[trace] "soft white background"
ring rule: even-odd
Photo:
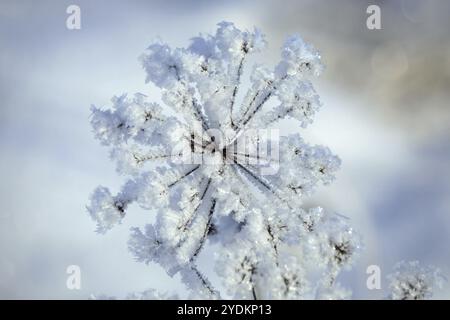
[[[151,40],[159,36],[174,46],[186,46],[189,38],[201,32],[214,32],[216,23],[223,20],[232,21],[242,28],[260,27],[267,35],[269,46],[263,57],[270,63],[276,62],[283,39],[289,33],[299,33],[322,51],[327,70],[316,85],[324,105],[313,126],[301,131],[310,141],[327,145],[342,158],[343,164],[337,180],[331,187],[321,189],[308,203],[318,204],[351,217],[353,225],[364,235],[365,249],[353,270],[344,275],[342,281],[353,288],[356,298],[381,298],[385,291],[368,291],[365,286],[365,268],[371,264],[380,265],[384,277],[398,260],[419,260],[425,264],[435,264],[450,276],[450,181],[449,106],[450,70],[449,3],[445,1],[370,1],[381,5],[383,30],[369,31],[365,26],[367,1],[190,1],[59,1],[8,1],[0,0],[0,298],[87,298],[92,292],[123,296],[128,292],[152,287],[166,291],[183,291],[177,278],[171,279],[156,265],[147,266],[134,262],[126,247],[129,227],[153,219],[151,214],[134,209],[123,224],[104,236],[97,235],[85,209],[90,192],[100,183],[116,190],[122,181],[109,160],[107,151],[94,140],[89,127],[89,104],[107,106],[112,95],[140,91],[159,99],[158,91],[144,83],[144,73],[137,60]],[[72,292],[66,288],[66,267],[72,264],[80,265],[82,274],[82,290]],[[81,7],[82,29],[77,31],[66,30],[66,7],[74,3]],[[450,298],[448,286],[436,296]]]

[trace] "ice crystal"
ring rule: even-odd
[[[390,282],[390,292],[391,290],[390,298],[394,300],[419,300],[430,299],[437,288],[441,288],[444,282],[444,278],[439,269],[431,266],[425,267],[420,265],[418,261],[407,262],[403,261],[396,264],[394,268],[394,272],[387,277]]]
[[[173,49],[161,41],[153,42],[140,59],[149,82],[161,89],[164,107],[152,102],[142,93],[114,97],[109,109],[93,107],[91,123],[96,137],[108,147],[120,173],[129,177],[122,190],[114,197],[107,188],[100,187],[93,193],[88,210],[102,233],[123,220],[129,206],[135,202],[143,208],[156,211],[156,222],[142,229],[132,228],[129,248],[138,261],[161,264],[171,277],[178,273],[191,290],[191,297],[220,298],[226,293],[230,297],[256,299],[347,298],[348,292],[335,283],[341,269],[350,265],[359,246],[359,239],[342,216],[317,208],[303,208],[303,199],[313,193],[317,186],[331,183],[341,162],[327,147],[308,145],[298,133],[279,137],[275,128],[286,118],[294,119],[303,128],[311,123],[321,104],[311,82],[323,69],[319,52],[296,35],[287,38],[281,52],[281,60],[274,68],[258,65],[247,71],[248,57],[261,51],[266,45],[265,37],[259,30],[241,31],[230,22],[222,22],[214,35],[203,35],[193,38],[189,47]],[[224,292],[220,293],[199,268],[197,258],[208,243],[219,244],[216,270],[223,280]],[[318,272],[322,281],[313,280]]]

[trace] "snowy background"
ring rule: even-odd
[[[122,182],[106,152],[94,139],[89,125],[90,105],[108,105],[111,95],[139,91],[159,99],[158,91],[144,83],[144,72],[136,59],[151,41],[159,36],[173,46],[185,46],[190,38],[201,32],[214,32],[216,23],[225,20],[232,21],[240,28],[260,27],[267,36],[269,47],[263,54],[268,62],[276,63],[283,37],[298,32],[321,51],[328,69],[315,84],[324,104],[314,124],[302,132],[309,141],[327,145],[344,160],[337,180],[332,186],[322,189],[309,201],[351,217],[353,224],[364,236],[365,248],[353,270],[345,274],[342,281],[352,287],[356,298],[380,299],[386,291],[366,290],[366,266],[373,264],[379,265],[384,277],[398,260],[416,260],[438,266],[450,277],[450,35],[450,1],[440,1],[299,1],[159,1],[0,1],[0,298],[87,298],[92,292],[120,295],[153,287],[165,291],[182,290],[177,278],[171,279],[156,265],[147,266],[134,262],[126,247],[129,226],[138,225],[152,218],[149,212],[131,213],[122,225],[103,236],[97,235],[85,208],[90,193],[99,184],[118,187]],[[366,29],[366,6],[377,3],[381,6],[382,31]],[[66,267],[73,264],[81,266],[82,290],[66,289]],[[81,30],[66,30],[66,7],[74,3],[81,7]],[[450,298],[450,290],[448,285],[436,297]]]

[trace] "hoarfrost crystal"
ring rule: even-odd
[[[252,299],[346,298],[350,294],[335,281],[341,269],[350,266],[359,247],[359,238],[347,223],[346,218],[319,208],[303,209],[302,200],[313,193],[317,186],[331,183],[341,162],[327,147],[308,145],[299,134],[284,136],[259,135],[260,131],[273,129],[286,118],[294,119],[301,128],[311,123],[321,104],[311,82],[323,69],[318,52],[298,36],[289,36],[282,49],[281,60],[274,68],[258,65],[249,70],[247,64],[250,55],[261,51],[266,45],[265,37],[259,30],[241,31],[230,22],[222,22],[214,35],[203,35],[193,38],[189,47],[173,49],[161,41],[151,44],[141,59],[148,81],[161,89],[164,107],[152,102],[142,93],[114,97],[110,109],[92,107],[91,123],[96,137],[108,147],[120,173],[129,177],[122,190],[114,197],[107,188],[100,187],[93,193],[88,211],[97,224],[99,232],[103,233],[124,219],[127,208],[134,203],[145,209],[156,211],[156,222],[142,229],[132,228],[129,248],[138,261],[160,263],[171,276],[179,273],[195,298],[213,298],[228,297]],[[196,262],[202,250],[212,242],[219,246],[216,270],[222,279],[224,289],[220,294]],[[274,170],[263,171],[259,165],[263,162]],[[131,297],[144,298],[149,294],[143,293]]]
[[[420,266],[418,261],[407,262],[403,261],[396,264],[394,268],[394,272],[387,277],[390,282],[390,292],[391,290],[390,298],[394,300],[422,300],[431,298],[435,290],[442,287],[445,280],[439,269],[430,266],[426,267]]]

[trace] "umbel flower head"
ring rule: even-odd
[[[164,106],[151,102],[145,94],[123,95],[112,99],[112,107],[108,109],[92,107],[92,125],[96,137],[108,147],[120,173],[129,177],[121,191],[114,196],[103,186],[93,192],[88,211],[97,224],[98,232],[103,233],[122,221],[130,205],[135,202],[142,208],[156,211],[156,222],[141,229],[133,228],[128,246],[138,261],[160,263],[170,275],[180,273],[184,282],[192,289],[193,297],[221,297],[219,293],[198,267],[197,258],[208,243],[218,243],[220,248],[216,271],[222,278],[228,295],[237,298],[263,299],[301,298],[318,296],[343,298],[348,294],[335,283],[336,276],[343,267],[349,266],[359,245],[358,238],[342,217],[319,208],[302,209],[302,200],[314,191],[318,185],[331,183],[341,161],[326,147],[309,145],[297,134],[279,137],[276,126],[288,118],[294,119],[303,128],[311,123],[321,104],[311,82],[323,69],[318,52],[298,36],[288,37],[282,49],[280,62],[272,68],[261,65],[248,66],[249,57],[266,47],[265,37],[259,30],[241,31],[230,22],[221,22],[214,35],[201,35],[192,39],[189,47],[173,49],[161,41],[153,42],[140,59],[149,82],[161,89]],[[313,281],[320,269],[323,281]]]
[[[393,273],[387,276],[390,283],[389,287],[391,292],[389,298],[395,300],[421,300],[430,299],[435,291],[443,286],[445,279],[439,269],[432,266],[421,266],[418,261],[412,261],[408,262],[402,261],[395,265]]]

